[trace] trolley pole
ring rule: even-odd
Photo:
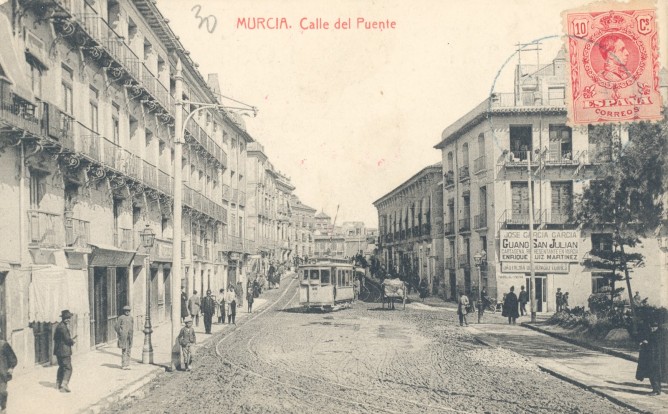
[[[171,311],[171,334],[170,351],[176,343],[181,327],[181,318],[180,299],[180,292],[181,276],[183,271],[181,259],[182,255],[182,172],[183,118],[182,104],[181,100],[182,96],[183,79],[182,74],[182,64],[180,58],[177,58],[176,68],[175,83],[176,108],[175,109],[175,140],[174,169],[173,173],[174,181],[173,226],[172,269],[171,276],[171,298],[172,302]],[[173,372],[176,368],[175,363],[176,356],[172,355],[170,368]]]
[[[528,186],[529,208],[529,251],[530,273],[530,290],[531,294],[530,298],[531,314],[531,321],[532,323],[536,322],[537,304],[536,300],[535,281],[534,259],[533,252],[533,242],[534,238],[533,235],[534,215],[533,190],[532,186],[533,182],[531,164],[532,151],[528,151],[527,157],[528,175]]]

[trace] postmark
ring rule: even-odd
[[[647,1],[627,3],[608,2],[596,3],[585,8],[567,11],[562,14],[568,56],[567,67],[569,82],[566,95],[568,118],[570,125],[661,120],[661,96],[659,90],[659,59],[658,30],[654,3]]]

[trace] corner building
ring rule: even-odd
[[[514,92],[494,94],[443,131],[441,142],[434,147],[442,151],[445,249],[445,281],[447,298],[456,299],[458,290],[476,296],[481,284],[499,302],[512,285],[517,293],[523,285],[528,290],[530,273],[528,253],[502,255],[515,240],[528,241],[529,208],[533,204],[535,237],[542,240],[555,238],[564,245],[572,241],[577,245],[569,255],[561,255],[559,249],[548,250],[543,262],[537,261],[535,268],[538,313],[556,311],[555,294],[558,288],[569,293],[569,306],[586,306],[589,295],[605,286],[604,271],[583,267],[582,260],[593,249],[613,250],[610,234],[604,231],[593,233],[581,231],[573,219],[573,204],[576,196],[590,180],[596,179],[597,166],[611,161],[611,143],[590,141],[590,126],[566,127],[565,86],[565,55],[562,50],[553,61],[539,68],[534,65],[516,66]],[[645,256],[646,266],[634,270],[632,287],[653,304],[665,304],[668,288],[665,255],[659,254],[659,239],[647,238],[639,249]],[[487,255],[478,275],[473,256],[484,251]],[[618,139],[628,140],[628,129],[621,127]],[[529,173],[532,177],[533,203],[529,198]],[[665,79],[661,85],[665,93]]]

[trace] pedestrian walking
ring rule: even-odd
[[[58,366],[56,382],[57,388],[62,392],[68,393],[72,391],[68,387],[73,370],[71,357],[72,355],[72,347],[75,343],[76,335],[72,338],[69,328],[73,314],[68,310],[61,311],[61,322],[56,326],[54,336],[54,354],[57,358]]]
[[[467,319],[466,321],[466,316],[468,312],[469,300],[463,291],[460,291],[460,297],[458,303],[458,307],[457,312],[459,319],[460,326],[468,326]]]
[[[525,290],[524,286],[521,286],[521,290],[519,294],[519,300],[521,316],[523,316],[527,313],[526,309],[526,305],[529,301],[529,295],[527,291]]]
[[[6,411],[6,407],[8,399],[8,390],[7,386],[9,381],[13,378],[13,371],[18,362],[17,358],[10,344],[4,340],[0,338],[0,414],[4,414]]]
[[[225,290],[221,288],[219,291],[219,299],[220,297],[219,306],[219,315],[218,322],[224,324],[225,324],[225,306],[226,308],[225,299]]]
[[[254,300],[253,290],[252,287],[249,287],[247,291],[247,298],[248,313],[252,313],[252,308]]]
[[[490,306],[491,302],[491,300],[486,290],[486,288],[483,288],[481,292],[480,304],[479,308],[478,319],[478,323],[481,323],[484,313],[485,310]]]
[[[225,295],[225,300],[227,304],[227,308],[228,324],[230,323],[235,324],[236,308],[236,295],[233,287],[231,285]]]
[[[114,327],[117,334],[117,345],[122,350],[121,369],[130,370],[131,352],[133,341],[134,322],[132,317],[130,316],[131,310],[130,306],[123,306],[123,315],[118,317]]]
[[[556,295],[555,293],[556,306],[556,310],[557,312],[561,312],[563,309],[563,293],[561,292],[561,288],[557,288]]]
[[[506,294],[504,301],[502,316],[509,318],[507,323],[515,325],[516,324],[516,320],[519,316],[518,307],[518,300],[517,296],[514,292],[514,286],[510,286],[510,292]]]
[[[190,365],[192,364],[191,346],[196,343],[196,337],[194,328],[192,326],[192,321],[191,317],[187,317],[184,319],[185,325],[181,330],[178,337],[178,342],[181,348],[181,356],[184,366],[184,371],[191,371]]]
[[[661,382],[668,382],[668,331],[665,325],[661,325],[655,320],[650,323],[650,331],[646,337],[640,344],[640,349],[636,374],[636,379],[641,381],[645,378],[649,378],[652,389],[651,395],[661,395]]]
[[[205,331],[206,334],[211,334],[212,318],[216,311],[216,304],[212,294],[211,289],[206,291],[207,296],[202,299],[201,306],[201,310],[203,315]]]
[[[426,296],[427,298],[428,290],[428,283],[426,278],[422,278],[419,283],[419,293],[420,297],[424,303]]]
[[[193,295],[189,298],[188,303],[188,308],[190,313],[191,319],[195,322],[195,326],[199,326],[199,316],[201,308],[201,299],[196,290],[194,290]]]
[[[186,291],[184,287],[182,287],[181,290],[181,318],[183,323],[184,318],[189,315],[188,303],[188,299]]]
[[[569,302],[568,304],[569,298],[569,292],[565,292],[563,295],[562,300],[562,310],[567,311],[569,310]]]

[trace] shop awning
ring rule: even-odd
[[[29,301],[28,318],[30,322],[36,321],[41,322],[52,322],[59,321],[62,310],[67,309],[75,314],[82,315],[90,312],[89,308],[87,280],[87,273],[81,270],[67,269],[57,266],[50,266],[32,270],[31,279],[29,286]]]
[[[6,76],[11,82],[13,86],[13,93],[30,102],[35,102],[28,79],[25,75],[23,70],[27,64],[24,54],[18,54],[15,46],[14,37],[11,32],[11,25],[8,18],[5,14],[0,13],[0,42],[0,65]]]
[[[136,251],[132,250],[123,250],[110,245],[96,244],[91,244],[92,250],[89,261],[89,266],[98,267],[125,267],[129,266],[135,256]]]

